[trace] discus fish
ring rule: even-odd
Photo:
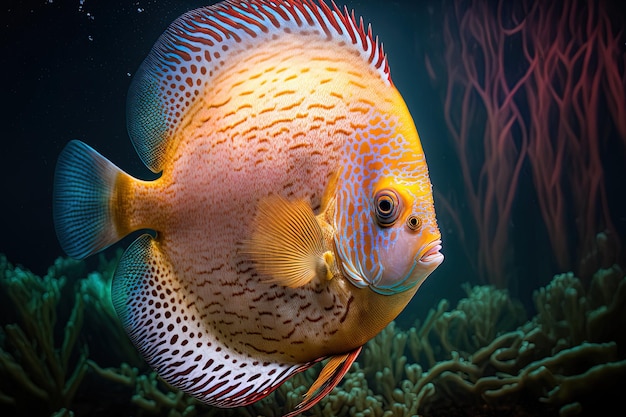
[[[58,239],[69,256],[83,258],[104,249],[135,230],[153,230],[137,238],[122,256],[112,282],[113,303],[127,333],[142,355],[164,380],[208,404],[221,407],[245,406],[267,396],[288,378],[327,358],[327,363],[301,403],[289,416],[304,412],[337,386],[363,346],[400,313],[426,278],[443,260],[427,165],[417,130],[401,95],[392,82],[383,46],[349,9],[308,0],[230,0],[183,14],[163,33],[131,81],[127,105],[128,132],[140,159],[160,178],[148,182],[130,176],[83,142],[70,141],[60,155],[55,172],[53,212]]]

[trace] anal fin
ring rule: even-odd
[[[306,411],[314,406],[335,388],[347,372],[362,350],[361,346],[346,354],[338,355],[331,357],[324,367],[315,381],[304,396],[303,401],[296,406],[295,410],[282,417],[294,417]]]
[[[142,235],[130,246],[121,258],[112,283],[113,304],[127,333],[148,364],[169,384],[182,390],[207,404],[224,408],[245,406],[266,397],[291,376],[312,366],[314,362],[300,364],[266,361],[235,347],[203,318],[207,311],[205,303],[186,287],[184,276],[179,276],[158,241],[147,235]]]

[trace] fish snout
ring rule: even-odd
[[[415,252],[411,252],[409,246],[396,245],[387,249],[382,258],[381,266],[383,267],[377,275],[376,279],[372,280],[370,285],[376,291],[383,294],[392,294],[401,292],[415,287],[419,287],[424,281],[443,261],[444,257],[441,251],[442,247],[442,243],[440,239],[435,239],[424,245]]]
[[[441,253],[442,245],[441,240],[437,239],[423,246],[418,252],[414,261],[414,266],[409,273],[409,277],[407,277],[407,282],[419,288],[429,275],[443,262],[444,258],[443,254]]]
[[[432,268],[431,272],[443,262],[444,257],[441,252],[442,246],[442,241],[438,239],[429,243],[422,248],[418,254],[418,263],[422,265],[425,269]]]

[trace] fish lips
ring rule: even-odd
[[[420,286],[425,280],[443,261],[445,256],[441,253],[442,245],[441,239],[437,239],[423,246],[418,252],[412,262],[396,262],[398,266],[394,266],[393,258],[369,285],[375,291],[381,294],[392,295],[408,290],[416,286]]]
[[[426,245],[422,251],[420,251],[421,255],[419,257],[419,262],[425,269],[431,268],[433,270],[440,265],[443,261],[444,257],[441,252],[442,246],[442,241],[438,239]]]

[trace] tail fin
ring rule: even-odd
[[[74,140],[68,143],[59,157],[55,171],[53,197],[53,215],[56,232],[63,250],[71,257],[82,259],[107,247],[121,239],[114,224],[111,201],[118,175],[125,173],[92,148],[81,141]]]

